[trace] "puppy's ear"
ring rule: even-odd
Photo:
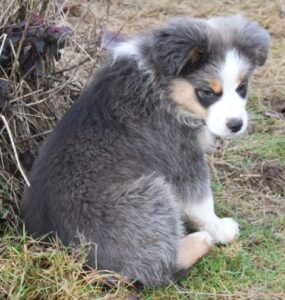
[[[208,37],[206,24],[199,20],[187,19],[177,19],[165,27],[154,32],[154,36],[152,54],[153,61],[157,67],[164,76],[175,76],[183,73],[186,69],[189,71],[203,61],[207,55],[208,51]]]
[[[241,49],[249,58],[254,65],[259,66],[263,66],[267,58],[269,49],[270,41],[270,37],[267,31],[263,28],[256,22],[252,21],[248,21],[245,25],[242,31],[240,43]]]

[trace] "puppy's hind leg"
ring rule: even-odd
[[[191,267],[194,263],[208,253],[213,243],[213,239],[209,233],[205,231],[200,231],[188,235],[181,240],[179,245],[177,251],[176,265],[178,270],[186,270]]]
[[[92,228],[89,239],[99,244],[96,254],[98,265],[98,269],[105,269],[112,270],[122,275],[131,280],[136,280],[146,287],[155,287],[164,284],[169,284],[173,279],[173,275],[177,272],[176,262],[177,249],[181,240],[184,238],[184,230],[181,218],[180,208],[171,187],[164,178],[153,173],[130,180],[124,184],[119,184],[111,186],[104,195],[107,200],[100,202],[105,204],[103,214],[105,223],[95,233],[94,229],[98,223],[98,218],[91,218],[92,221],[97,220],[87,228]]]

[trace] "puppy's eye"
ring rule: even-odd
[[[209,90],[204,90],[201,92],[205,94],[203,95],[206,95],[208,97],[214,97],[215,95],[215,93]]]
[[[213,102],[217,100],[222,95],[216,93],[211,90],[207,89],[196,89],[196,94],[199,99],[200,100],[204,102]]]
[[[247,82],[242,82],[238,87],[236,90],[237,93],[243,98],[245,98],[247,93],[247,86],[248,86]]]

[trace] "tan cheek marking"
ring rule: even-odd
[[[206,119],[208,111],[203,107],[201,105],[198,101],[195,94],[193,86],[188,82],[185,80],[179,79],[177,79],[173,81],[172,86],[171,96],[173,101],[181,108],[194,114],[200,118]]]
[[[217,93],[217,94],[222,92],[222,84],[217,80],[211,80],[210,82],[209,80],[209,85],[214,92]]]
[[[196,261],[208,253],[211,247],[211,246],[206,240],[202,238],[197,236],[192,236],[191,234],[187,236],[181,241],[181,243],[179,247],[178,247],[176,263],[178,267],[184,268],[187,269],[193,265]]]

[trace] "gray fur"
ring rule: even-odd
[[[248,21],[243,15],[239,14],[234,16],[226,17],[218,17],[210,19],[209,23],[220,35],[222,39],[224,45],[228,46],[226,47],[232,46],[236,47],[243,55],[247,56],[251,63],[257,66],[262,66],[265,62],[268,54],[270,39],[268,32],[260,26],[257,22],[253,21]]]
[[[90,265],[99,269],[109,269],[120,273],[132,279],[137,279],[148,287],[170,282],[178,271],[175,264],[178,242],[185,236],[180,209],[188,201],[201,201],[210,191],[210,178],[203,147],[198,141],[200,132],[203,128],[203,123],[193,119],[181,124],[176,117],[175,105],[170,98],[170,90],[171,80],[178,77],[195,79],[194,74],[207,74],[215,69],[215,65],[228,47],[236,47],[243,51],[243,45],[235,45],[240,40],[251,48],[260,42],[262,55],[257,54],[256,63],[261,64],[267,54],[263,30],[257,25],[236,26],[236,32],[232,31],[228,38],[234,34],[238,38],[222,42],[222,36],[204,21],[185,18],[175,20],[168,25],[145,35],[138,43],[139,56],[120,56],[99,71],[91,84],[78,100],[64,116],[42,147],[29,176],[31,187],[25,189],[21,209],[27,230],[36,237],[49,233],[52,235],[57,234],[65,245],[78,246],[84,241],[92,245],[88,259]],[[198,48],[198,60],[188,60],[189,50]],[[252,52],[248,59],[252,59]]]

